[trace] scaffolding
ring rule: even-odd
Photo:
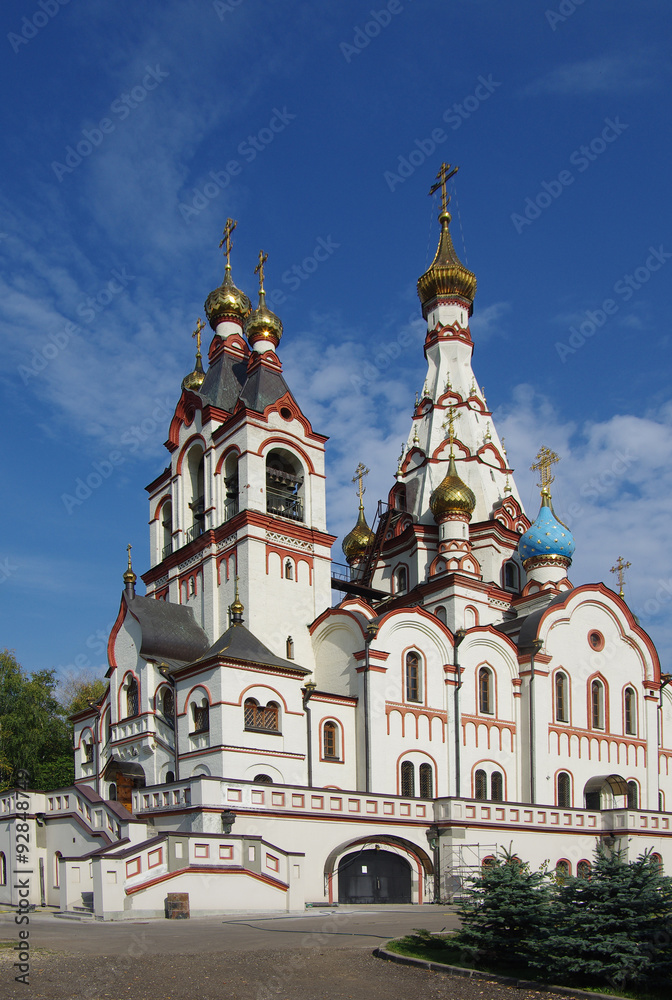
[[[442,903],[451,903],[459,901],[465,894],[469,887],[473,878],[481,874],[483,862],[486,858],[496,856],[498,849],[498,844],[452,844],[441,847],[439,870],[439,877],[440,899]]]

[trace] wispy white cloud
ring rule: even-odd
[[[576,96],[635,93],[656,86],[659,73],[656,67],[657,60],[649,53],[621,55],[604,55],[562,65],[531,82],[522,92],[522,96],[537,96],[547,94],[554,94],[566,96]]]

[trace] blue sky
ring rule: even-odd
[[[286,329],[280,349],[288,382],[316,430],[328,434],[329,528],[342,537],[355,520],[356,500],[350,479],[359,460],[368,465],[367,513],[387,494],[425,370],[416,279],[431,260],[437,242],[437,203],[426,196],[442,159],[460,165],[452,200],[454,246],[479,279],[473,319],[474,366],[507,447],[527,513],[535,517],[539,498],[529,467],[542,443],[561,453],[553,503],[577,536],[572,582],[614,581],[609,570],[620,553],[631,562],[626,596],[670,663],[672,592],[670,333],[672,257],[669,181],[670,8],[663,0],[605,1],[397,0],[376,4],[329,0],[168,0],[139,4],[130,0],[5,0],[0,16],[3,184],[0,193],[0,334],[4,423],[0,568],[3,644],[29,669],[56,667],[64,676],[104,665],[104,639],[117,610],[127,542],[133,542],[136,572],[148,568],[146,485],[168,464],[163,442],[183,375],[192,368],[194,322],[224,271],[218,244],[227,215],[238,219],[233,256],[234,279],[252,296],[257,250],[268,251],[267,284]],[[101,485],[79,505],[62,501],[93,471],[102,470]],[[409,330],[413,341],[392,363],[384,349]],[[315,269],[309,261],[321,239],[332,251]]]

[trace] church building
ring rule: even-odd
[[[450,902],[467,878],[503,847],[536,866],[547,860],[560,875],[585,873],[597,841],[632,858],[649,849],[672,871],[672,675],[662,673],[655,647],[622,598],[604,585],[570,581],[575,539],[553,511],[551,488],[558,456],[538,442],[540,509],[525,514],[501,440],[472,367],[473,344],[470,328],[477,278],[459,259],[452,244],[444,163],[433,189],[442,191],[437,252],[417,284],[425,331],[426,377],[390,487],[369,527],[363,510],[365,466],[355,470],[359,507],[338,559],[326,519],[325,428],[314,429],[284,379],[281,358],[282,321],[265,303],[266,254],[259,254],[257,305],[234,284],[231,264],[233,219],[224,227],[224,280],[204,301],[212,337],[203,364],[199,319],[195,367],[183,380],[167,435],[168,466],[148,485],[151,554],[140,594],[130,549],[118,611],[108,642],[108,688],[100,702],[74,716],[75,785],[55,791],[15,789],[0,795],[0,903],[17,905],[17,823],[29,823],[32,856],[31,902],[84,918],[113,919],[161,917],[178,897],[195,914],[302,909],[309,904]]]

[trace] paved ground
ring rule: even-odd
[[[470,981],[395,965],[372,957],[372,948],[419,925],[436,930],[457,925],[454,913],[442,907],[417,907],[324,911],[300,915],[248,915],[180,921],[154,921],[125,924],[106,924],[62,921],[50,915],[32,914],[30,927],[32,952],[29,987],[14,981],[13,955],[7,947],[0,951],[0,998],[10,1000],[20,997],[29,1000],[243,1000],[436,1000],[546,1000],[547,994],[517,990],[481,981]],[[19,934],[11,914],[0,914],[0,940],[16,942]]]

